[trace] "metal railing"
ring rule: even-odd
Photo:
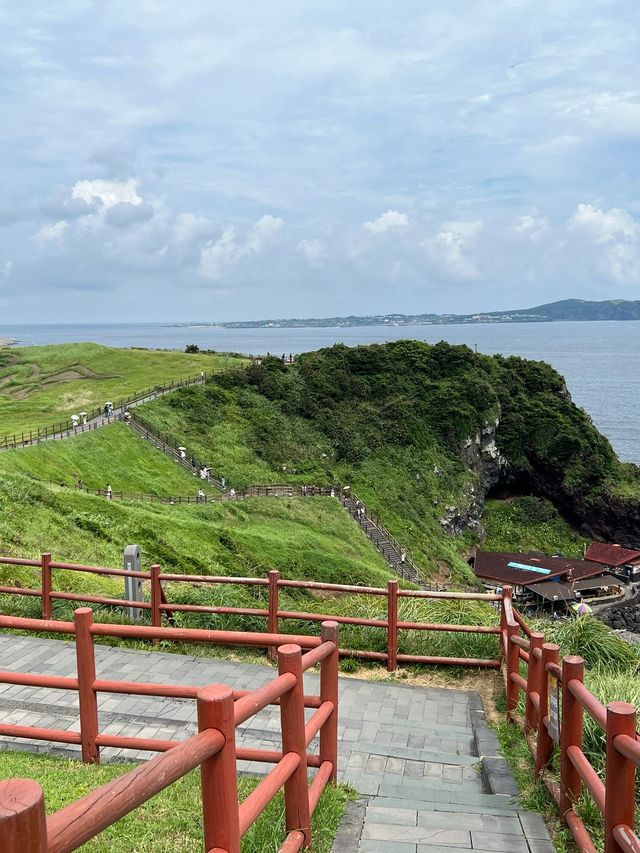
[[[535,772],[554,798],[562,816],[571,831],[581,853],[596,853],[597,849],[575,806],[585,786],[604,819],[605,836],[604,853],[640,853],[640,838],[635,831],[636,792],[635,788],[637,769],[640,765],[640,740],[636,731],[636,707],[628,702],[612,702],[605,706],[584,684],[584,658],[577,656],[565,656],[561,661],[559,645],[545,642],[544,634],[531,631],[524,619],[512,606],[511,588],[505,586],[501,622],[501,650],[505,665],[504,670],[508,720],[522,727],[535,760]],[[605,778],[603,782],[583,750],[583,724],[585,711],[605,734]],[[525,696],[525,717],[521,719],[516,712],[521,691]],[[559,782],[554,779],[550,771],[555,760],[559,765]],[[526,677],[520,673],[521,664],[526,665]]]
[[[0,849],[5,853],[60,853],[76,849],[194,769],[200,766],[205,850],[209,853],[240,853],[241,839],[280,790],[284,788],[286,839],[280,851],[292,853],[311,844],[311,818],[327,784],[336,782],[338,751],[338,624],[325,621],[320,638],[249,633],[94,624],[90,608],[78,608],[71,623],[0,616],[0,627],[76,636],[77,678],[5,671],[0,672],[0,683],[77,691],[79,708],[79,732],[1,723],[0,735],[76,745],[81,746],[83,762],[99,764],[101,747],[148,750],[163,753],[47,817],[41,785],[31,779],[10,779],[0,782]],[[235,691],[225,684],[202,688],[173,685],[103,680],[97,677],[94,641],[94,636],[125,637],[261,647],[276,644],[279,675],[255,691]],[[199,733],[183,741],[102,734],[99,729],[97,696],[100,692],[196,699]],[[235,747],[236,728],[273,703],[280,706],[282,748],[278,751]],[[273,763],[275,767],[239,805],[237,760]],[[320,695],[304,696],[303,672],[320,664]],[[319,754],[309,754],[308,748],[319,735]],[[311,717],[305,720],[305,707],[315,709]],[[308,770],[318,768],[310,785]]]
[[[397,580],[389,580],[386,588],[336,584],[282,578],[277,570],[270,571],[266,578],[256,578],[163,573],[160,565],[153,565],[149,572],[129,572],[124,570],[53,561],[50,554],[46,553],[36,560],[0,556],[0,564],[30,567],[39,570],[41,580],[40,587],[0,586],[0,594],[37,597],[41,599],[43,620],[54,620],[54,601],[84,602],[119,608],[137,608],[148,612],[152,627],[161,627],[163,616],[168,617],[180,612],[232,616],[260,617],[265,619],[269,633],[279,635],[281,623],[290,620],[317,622],[332,620],[340,624],[378,629],[386,634],[386,652],[363,649],[340,649],[340,656],[386,663],[388,671],[395,671],[399,664],[437,664],[466,667],[499,668],[500,660],[491,659],[403,654],[399,647],[400,631],[421,631],[500,635],[499,626],[447,624],[405,621],[401,619],[399,603],[400,599],[429,599],[501,602],[501,595],[488,593],[436,591],[400,589]],[[280,591],[292,589],[356,596],[386,598],[386,616],[380,619],[287,610],[280,608]],[[168,584],[187,585],[233,585],[264,588],[268,599],[267,608],[212,606],[171,602]],[[53,577],[57,570],[94,574],[98,576],[137,578],[149,584],[146,600],[136,601],[82,593],[54,590]]]

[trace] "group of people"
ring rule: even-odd
[[[80,422],[84,425],[87,424],[87,412],[83,412],[78,415],[75,414],[71,415],[71,421],[74,428],[78,426]]]

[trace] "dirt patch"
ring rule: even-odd
[[[74,364],[63,370],[49,374],[44,374],[38,365],[32,365],[29,377],[25,380],[13,391],[8,388],[7,393],[17,400],[23,400],[40,390],[49,390],[53,386],[65,383],[90,379],[96,381],[118,378],[119,374],[100,374],[81,364]],[[76,398],[74,405],[82,406],[89,402],[89,398],[85,399]]]

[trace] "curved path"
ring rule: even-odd
[[[480,697],[474,692],[400,685],[392,681],[375,682],[341,677],[339,713],[339,779],[355,788],[362,797],[348,811],[333,848],[334,853],[440,853],[470,850],[516,853],[555,853],[541,815],[522,810],[513,778],[500,754],[494,733],[486,727]],[[95,646],[98,678],[189,685],[224,683],[238,689],[255,689],[273,679],[272,667],[200,657]],[[186,700],[99,693],[100,727],[105,733],[164,739],[184,739],[197,731],[194,701]],[[77,692],[2,684],[0,688],[0,721],[78,731]],[[1,669],[70,677],[76,676],[75,646],[69,642],[0,634]],[[279,741],[279,708],[270,706],[237,730],[238,745],[272,750]],[[79,746],[53,746],[44,742],[0,737],[0,747],[78,756]],[[155,754],[103,748],[102,760],[147,759]],[[269,765],[242,762],[239,769],[254,775],[264,774]],[[317,692],[319,676],[307,674],[304,682]]]

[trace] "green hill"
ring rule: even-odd
[[[431,576],[467,580],[466,552],[476,539],[485,497],[497,483],[549,499],[570,521],[606,535],[606,520],[601,511],[614,492],[623,493],[630,506],[638,505],[637,469],[621,465],[607,440],[597,431],[586,414],[572,403],[561,376],[546,363],[476,354],[467,347],[404,341],[351,349],[341,345],[301,356],[291,368],[274,359],[215,377],[204,386],[185,389],[144,407],[144,418],[193,447],[237,488],[256,481],[335,481],[352,486]],[[633,539],[635,527],[628,523],[628,538]]]
[[[150,443],[139,437],[132,428],[121,423],[114,423],[98,430],[75,436],[69,439],[45,442],[40,445],[0,452],[0,474],[22,473],[33,478],[73,487],[81,479],[90,490],[103,489],[110,483],[115,492],[140,493],[161,496],[195,496],[200,486],[210,493],[212,489]]]
[[[202,371],[210,372],[242,361],[229,356],[213,354],[189,354],[171,351],[117,349],[90,343],[75,343],[51,346],[0,349],[0,437],[50,425],[59,420],[66,420],[71,414],[101,406],[108,400],[117,401],[153,387],[198,374]]]

